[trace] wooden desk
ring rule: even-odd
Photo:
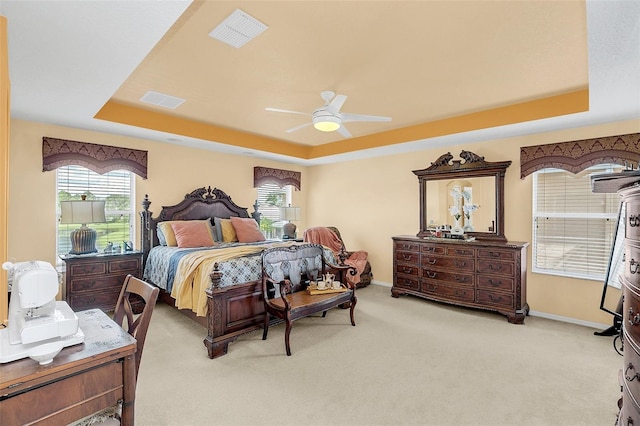
[[[114,406],[119,400],[123,400],[122,425],[133,425],[136,381],[135,364],[136,341],[98,308],[77,313],[80,328],[85,333],[85,343],[65,348],[56,356],[51,364],[43,366],[28,358],[0,365],[0,425],[18,425],[44,423],[51,425],[65,425],[109,407]]]

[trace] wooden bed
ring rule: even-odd
[[[199,317],[189,310],[179,310],[206,327],[208,332],[204,342],[209,358],[219,357],[227,353],[229,343],[233,341],[240,335],[263,327],[264,311],[260,281],[248,282],[226,287],[220,287],[221,272],[215,270],[211,275],[211,286],[206,290],[207,298],[207,317]],[[156,218],[152,217],[153,213],[149,210],[151,202],[146,194],[141,215],[141,243],[145,264],[151,248],[159,244],[157,232],[157,224],[162,221],[177,220],[200,220],[204,219],[237,217],[246,218],[252,217],[259,222],[259,215],[256,203],[253,214],[249,215],[247,209],[237,206],[226,193],[216,188],[212,189],[203,187],[188,193],[180,203],[172,206],[164,206]],[[175,301],[168,292],[161,289],[160,300],[175,307]]]

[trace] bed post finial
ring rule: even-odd
[[[210,290],[217,289],[221,288],[220,287],[221,282],[222,274],[219,270],[219,266],[217,261],[214,265],[214,269],[212,273],[211,271],[210,277],[211,283]]]
[[[153,248],[153,231],[151,228],[151,221],[152,213],[149,209],[151,202],[149,199],[148,194],[145,194],[144,200],[142,201],[143,211],[140,212],[141,225],[140,229],[141,235],[140,233],[141,238],[140,239],[141,249],[143,253],[143,266],[146,262],[146,258],[152,246]]]

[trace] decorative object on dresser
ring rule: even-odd
[[[523,324],[529,309],[526,299],[526,255],[527,242],[508,242],[504,234],[504,176],[511,162],[488,162],[474,153],[463,150],[460,155],[461,160],[453,160],[451,153],[442,155],[426,169],[412,171],[418,177],[420,189],[420,230],[416,236],[394,236],[393,283],[391,293],[393,297],[408,294],[431,300],[462,306],[495,311],[507,316],[509,323]],[[464,217],[466,221],[463,226],[459,221]]]
[[[125,277],[130,274],[138,278],[142,278],[143,253],[139,251],[121,253],[106,253],[75,256],[71,255],[65,255],[60,257],[66,264],[66,288],[65,299],[74,311],[96,308],[100,308],[107,312],[114,311]],[[140,307],[136,306],[136,310]]]
[[[597,175],[592,177],[592,188],[594,192],[616,192],[621,196],[625,212],[625,246],[623,260],[626,264],[621,279],[623,286],[622,319],[622,339],[625,343],[623,369],[618,373],[622,394],[621,399],[618,403],[620,410],[616,424],[621,425],[640,424],[640,358],[640,188],[640,170],[631,170],[618,173]]]
[[[81,224],[81,227],[71,232],[70,237],[72,248],[69,254],[84,254],[97,252],[96,245],[97,234],[96,231],[86,226],[87,223],[105,223],[105,201],[91,200],[86,200],[86,195],[82,195],[82,200],[60,201],[61,213],[60,224]]]

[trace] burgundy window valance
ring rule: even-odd
[[[300,191],[301,187],[301,173],[299,172],[256,166],[258,167],[254,167],[254,187],[258,187],[266,183],[272,183],[278,185],[280,188],[290,184]]]
[[[127,170],[140,176],[145,179],[147,178],[147,151],[67,140],[48,137],[43,137],[42,149],[43,159],[43,171],[50,171],[63,166],[72,165],[78,165],[89,169],[99,174],[103,174],[115,170]]]
[[[640,163],[640,133],[620,135],[533,146],[521,147],[520,152],[521,179],[536,171],[546,168],[559,168],[573,173],[577,173],[593,165],[610,163],[615,164],[635,164]]]

